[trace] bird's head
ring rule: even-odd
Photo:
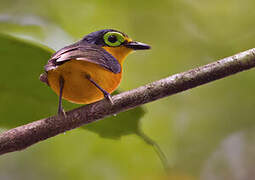
[[[122,64],[123,61],[128,54],[134,50],[143,50],[150,49],[150,46],[146,44],[140,42],[134,41],[131,39],[125,34],[119,31],[111,29],[106,29],[94,32],[93,32],[89,34],[82,39],[82,42],[86,43],[93,44],[100,46],[103,48],[112,55]]]

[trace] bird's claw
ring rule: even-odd
[[[67,116],[65,111],[62,107],[60,110],[59,108],[58,115],[59,116],[63,116],[65,119]]]
[[[110,102],[111,105],[113,105],[113,100],[110,94],[106,94],[104,95],[106,99]]]

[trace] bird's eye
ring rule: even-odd
[[[104,37],[104,42],[109,46],[114,46],[112,47],[120,46],[125,40],[124,36],[121,33],[117,32],[109,32],[105,34]]]

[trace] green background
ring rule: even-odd
[[[128,57],[124,65],[124,77],[119,89],[123,91],[129,90],[176,73],[184,71],[251,48],[255,47],[255,13],[254,8],[255,2],[251,0],[242,0],[209,1],[199,0],[137,1],[133,0],[125,1],[110,0],[102,1],[90,1],[74,0],[70,1],[50,0],[0,0],[0,62],[1,67],[0,76],[0,123],[1,131],[55,114],[57,107],[57,96],[45,85],[37,79],[52,52],[49,48],[56,50],[81,38],[88,33],[105,28],[114,28],[126,33],[135,40],[150,44],[153,48],[149,51],[141,51],[134,53]],[[255,163],[255,136],[254,132],[255,100],[254,70],[250,70],[146,105],[142,108],[135,109],[81,128],[76,129],[41,142],[21,152],[15,152],[0,156],[0,179],[62,179],[214,179],[251,179],[254,174],[253,170]],[[158,155],[153,147],[159,146],[168,160],[169,168],[166,173]],[[78,106],[65,101],[64,108],[71,109]],[[147,136],[153,139],[157,145],[152,146],[145,140]]]

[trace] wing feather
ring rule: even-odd
[[[65,47],[54,54],[52,56],[45,67],[46,72],[50,70],[55,69],[65,63],[73,59],[78,60],[85,61],[97,64],[110,71],[114,73],[118,73],[121,72],[121,67],[118,61],[113,56],[100,46],[88,44],[75,43],[75,44]]]

